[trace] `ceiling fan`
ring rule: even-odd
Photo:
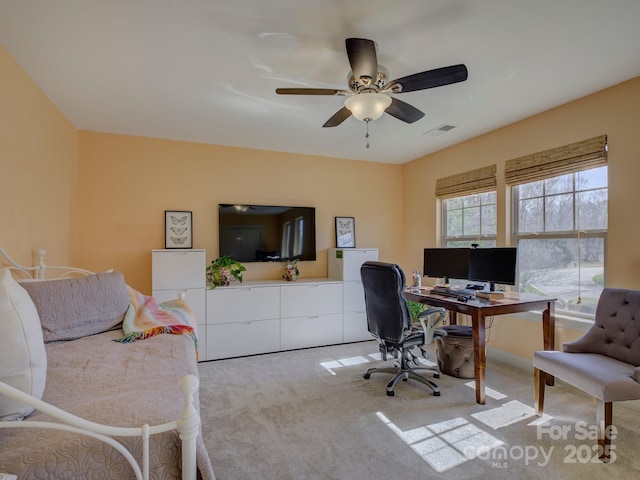
[[[320,95],[347,96],[343,107],[324,123],[323,127],[334,127],[339,125],[352,115],[356,118],[367,123],[377,119],[385,112],[398,119],[408,123],[413,123],[422,118],[424,113],[411,105],[388,95],[422,90],[465,81],[469,75],[466,66],[461,64],[430,70],[389,81],[387,69],[377,63],[376,43],[372,40],[357,38],[347,38],[345,42],[347,54],[351,68],[348,79],[349,90],[310,88],[277,88],[275,93],[289,95]]]

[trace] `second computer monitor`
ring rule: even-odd
[[[470,259],[468,280],[489,283],[491,292],[495,289],[495,284],[515,285],[516,277],[517,247],[503,247],[501,248],[485,248],[471,249],[470,253],[471,255]]]

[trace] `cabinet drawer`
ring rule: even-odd
[[[290,285],[286,285],[281,288],[281,298],[282,318],[341,313],[343,310],[343,287],[341,283],[309,283],[311,284]]]
[[[210,360],[280,351],[280,320],[274,319],[248,322],[232,323],[206,326],[207,359]]]
[[[344,315],[344,342],[353,342],[367,340],[372,340],[373,336],[369,333],[367,323],[366,313],[362,312],[346,312]]]
[[[364,292],[363,287],[361,282],[349,281],[343,283],[344,293],[344,312],[364,312],[366,308],[365,305]]]
[[[343,250],[343,281],[361,281],[360,269],[363,263],[367,261],[378,261],[378,250],[376,249],[367,250],[361,249],[356,250]]]
[[[185,293],[185,300],[191,308],[194,314],[197,324],[204,325],[206,322],[206,316],[205,312],[206,308],[205,291],[204,287],[199,289],[177,289],[157,290],[153,290],[153,297],[160,303],[178,298],[180,293]]]
[[[206,250],[175,251],[159,250],[152,252],[152,286],[153,290],[161,290],[175,288],[194,288],[205,287],[206,279]]]
[[[331,314],[329,315],[307,316],[303,317],[285,318],[281,319],[281,346],[283,350],[318,346],[342,343],[343,335],[343,314]]]
[[[280,286],[272,287],[218,287],[213,290],[207,290],[207,324],[218,324],[234,322],[247,322],[257,320],[280,318]]]
[[[329,277],[344,281],[361,281],[360,270],[361,265],[367,261],[378,261],[378,249],[339,249],[333,248],[328,250],[328,269]]]

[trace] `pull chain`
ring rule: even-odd
[[[368,141],[369,137],[370,137],[369,132],[369,125],[370,119],[365,119],[366,125],[366,133],[365,138],[367,139],[366,146],[367,149],[370,148],[370,145]]]

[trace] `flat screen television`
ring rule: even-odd
[[[470,248],[424,248],[423,275],[434,278],[444,278],[446,283],[450,279],[467,279],[469,270],[470,252]]]
[[[470,260],[468,280],[490,283],[490,291],[495,291],[495,284],[515,285],[516,279],[517,247],[499,247],[497,248],[479,248],[470,250]]]
[[[219,256],[227,255],[240,262],[284,262],[295,259],[302,261],[316,261],[315,207],[253,205],[239,204],[218,204],[219,223]]]

